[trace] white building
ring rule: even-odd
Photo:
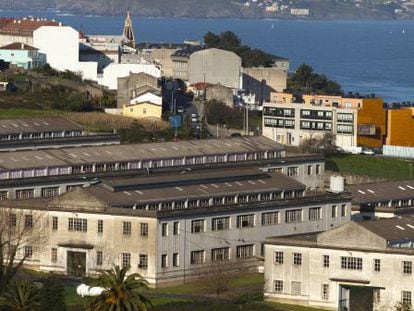
[[[148,102],[158,105],[162,106],[162,97],[152,92],[147,92],[142,94],[130,100],[130,104],[135,104],[139,103]]]
[[[412,305],[412,296],[414,289],[413,263],[414,259],[414,217],[394,218],[360,222],[352,222],[320,234],[290,236],[268,239],[265,246],[265,296],[269,300],[334,310],[368,311],[373,310],[393,310],[398,303]],[[343,210],[338,206],[339,210],[335,210],[335,216]]]

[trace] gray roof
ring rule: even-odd
[[[260,135],[259,137],[247,137],[220,139],[199,140],[172,142],[123,145],[101,146],[69,148],[29,151],[18,151],[10,153],[0,153],[0,169],[8,170],[50,166],[48,167],[94,163],[104,163],[129,161],[151,159],[171,158],[189,156],[201,156],[215,154],[257,152],[271,150],[285,150],[281,145]]]
[[[398,217],[396,218],[389,218],[373,220],[358,222],[359,225],[388,241],[410,240],[414,240],[414,217]]]
[[[349,190],[352,194],[352,200],[353,204],[361,204],[375,202],[384,202],[393,200],[410,199],[414,199],[414,179],[407,179],[409,180],[391,181],[381,182],[375,183],[357,184],[349,186]]]
[[[42,133],[47,132],[70,131],[82,131],[83,127],[76,123],[68,119],[61,117],[46,117],[42,118],[15,119],[0,119],[0,135],[16,134],[25,133]]]
[[[198,46],[189,46],[185,48],[176,51],[170,56],[173,57],[184,57],[188,58],[189,57],[195,52],[205,49],[204,47]]]

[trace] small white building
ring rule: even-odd
[[[162,97],[152,92],[146,92],[130,100],[130,103],[131,105],[139,103],[148,102],[158,105],[162,106]]]
[[[268,238],[265,245],[265,282],[264,294],[268,300],[333,310],[367,311],[372,310],[395,310],[395,306],[401,303],[411,306],[414,287],[413,265],[414,257],[414,218],[409,216],[404,218],[393,218],[359,222],[351,222],[322,233]],[[332,209],[332,216],[343,211]]]

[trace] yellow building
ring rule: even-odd
[[[148,118],[161,119],[162,111],[162,106],[148,101],[144,102],[142,102],[129,105],[124,105],[123,108],[123,115],[137,119]]]
[[[357,142],[358,146],[365,146],[369,147],[378,148],[382,147],[385,142],[386,132],[386,112],[381,98],[364,98],[361,106],[358,110],[357,125],[357,129],[358,133]]]
[[[414,119],[413,121],[414,113],[414,108],[402,108],[400,109],[391,109],[387,111],[387,135],[386,144],[388,145],[410,147],[414,147],[414,135],[413,137],[414,129]]]

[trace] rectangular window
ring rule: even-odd
[[[230,248],[228,247],[224,247],[226,248],[220,248],[212,249],[211,254],[211,260],[212,262],[219,261],[229,260],[230,258]]]
[[[103,233],[103,220],[98,220],[97,223],[97,232],[99,233]]]
[[[237,216],[237,228],[243,228],[254,227],[254,214],[249,214],[247,215],[243,215]]]
[[[97,251],[96,254],[96,265],[98,266],[102,266],[103,262],[103,252],[101,251]]]
[[[293,264],[296,265],[302,265],[302,254],[300,253],[293,253]]]
[[[57,261],[57,248],[52,248],[51,251],[51,261],[52,263],[56,263]]]
[[[302,220],[302,209],[295,209],[293,210],[287,210],[285,213],[285,219],[286,223],[290,223],[301,222]]]
[[[132,228],[131,226],[131,222],[128,222],[124,221],[123,224],[123,235],[131,235]]]
[[[401,294],[401,301],[403,304],[404,305],[411,306],[412,304],[412,295],[411,291],[402,291]]]
[[[283,264],[284,260],[284,253],[282,252],[275,252],[274,255],[274,263],[277,264]]]
[[[20,190],[16,190],[16,199],[27,199],[34,198],[34,189],[24,189]]]
[[[345,217],[347,215],[346,210],[346,204],[342,204],[341,207],[341,217]]]
[[[331,210],[331,214],[332,218],[336,218],[337,216],[337,207],[336,205],[332,205]]]
[[[204,261],[204,250],[199,250],[201,251],[192,251],[191,254],[191,264],[202,264]]]
[[[381,271],[381,263],[380,259],[374,259],[374,271],[378,272]]]
[[[168,224],[166,223],[162,223],[161,226],[161,234],[163,237],[168,236]]]
[[[301,282],[293,281],[292,280],[291,287],[291,294],[294,295],[301,295]]]
[[[321,173],[321,166],[322,165],[318,164],[317,163],[315,173],[316,175],[320,175]]]
[[[309,220],[312,221],[317,221],[321,219],[322,213],[321,214],[322,208],[320,207],[314,207],[309,209]]]
[[[69,218],[68,221],[68,230],[70,231],[87,232],[87,219],[79,218]]]
[[[147,269],[148,267],[148,256],[145,254],[139,254],[139,257],[138,268],[143,269]]]
[[[329,298],[329,284],[322,284],[321,294],[321,298],[324,300],[328,300]]]
[[[54,216],[52,218],[52,230],[58,230],[58,217]]]
[[[308,165],[307,168],[307,175],[312,175],[312,165]]]
[[[25,246],[24,249],[24,256],[27,258],[32,258],[33,254],[33,247],[31,246]]]
[[[33,216],[31,215],[25,215],[25,228],[32,228],[33,226]]]
[[[59,194],[59,187],[48,187],[46,188],[42,188],[41,191],[41,197],[46,198],[48,198],[56,196]]]
[[[178,267],[179,265],[179,254],[177,253],[173,253],[173,267]]]
[[[140,236],[145,237],[149,236],[148,235],[148,223],[140,223]]]
[[[9,216],[9,225],[12,227],[16,227],[17,225],[17,215],[15,213],[11,213]]]
[[[402,265],[403,270],[403,274],[412,274],[412,262],[410,261],[403,261],[403,267]]]
[[[288,176],[289,176],[293,177],[298,176],[298,167],[288,167]]]
[[[262,213],[262,225],[274,225],[279,223],[279,212],[270,212],[266,213]]]
[[[218,218],[213,218],[212,221],[212,231],[217,231],[226,230],[230,229],[230,217],[222,217]]]
[[[8,198],[8,191],[0,191],[0,200],[7,200]]]
[[[174,222],[173,225],[173,235],[179,235],[180,233],[180,224],[177,220],[177,222]]]
[[[330,259],[329,255],[323,255],[323,267],[328,268],[330,265]]]
[[[236,251],[237,258],[250,258],[254,256],[254,245],[252,244],[249,245],[237,246]]]
[[[191,232],[194,233],[199,233],[204,232],[204,219],[200,219],[196,220],[193,220],[191,226]]]
[[[274,283],[274,292],[277,293],[283,293],[283,281],[281,280],[275,280]]]
[[[362,270],[362,258],[354,257],[341,257],[341,267],[342,269],[355,270]]]
[[[126,267],[131,265],[131,254],[129,253],[122,253],[121,256],[121,263],[123,267]]]

